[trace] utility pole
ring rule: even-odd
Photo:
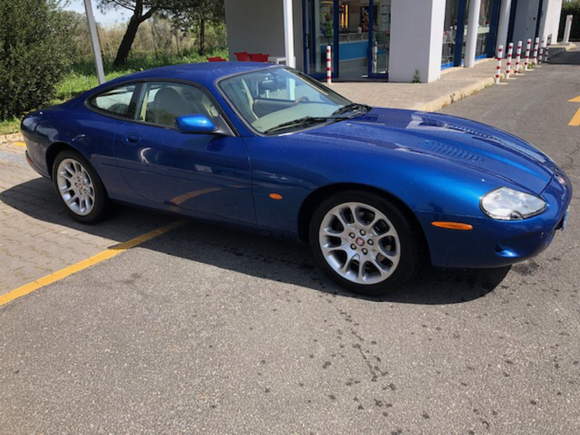
[[[100,47],[98,37],[96,24],[93,13],[91,2],[91,0],[84,0],[84,3],[87,17],[91,41],[92,45],[99,84],[105,83],[105,77],[104,73]]]

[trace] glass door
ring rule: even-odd
[[[379,77],[386,76],[388,71],[389,51],[390,45],[391,11],[391,0],[371,0],[372,7],[371,9],[371,32],[372,36],[371,41],[371,59],[369,77]]]
[[[348,80],[359,80],[371,77],[387,77],[391,16],[391,0],[303,0],[304,56],[305,72],[316,79],[326,77],[326,46],[331,45],[333,63],[332,67],[333,77]]]
[[[369,3],[370,0],[343,0],[338,3],[338,10],[339,14],[338,27],[339,41],[338,54],[340,77],[342,79],[360,79],[368,76],[369,62],[369,38],[371,23],[371,9]]]
[[[330,44],[334,56],[335,24],[335,0],[304,0],[303,5],[304,43],[305,71],[311,76],[318,79],[326,76],[326,47]],[[333,76],[336,76],[335,68],[333,68]]]

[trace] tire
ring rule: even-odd
[[[372,193],[361,191],[344,191],[323,201],[313,215],[309,227],[309,239],[314,256],[318,264],[330,278],[343,287],[353,292],[368,296],[378,296],[388,294],[406,283],[416,271],[420,263],[420,252],[418,240],[411,225],[401,211],[387,199]],[[357,219],[353,220],[356,213]]]
[[[109,201],[104,187],[100,178],[88,160],[75,150],[64,150],[57,155],[52,168],[52,179],[58,197],[68,213],[76,220],[85,223],[95,223],[102,219],[108,209]]]

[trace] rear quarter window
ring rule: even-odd
[[[133,96],[137,85],[130,85],[112,89],[91,98],[89,102],[90,105],[102,111],[118,116],[129,118],[133,118],[135,109],[135,105],[133,102]]]

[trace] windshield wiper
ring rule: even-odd
[[[335,116],[327,117],[317,117],[308,116],[300,118],[291,121],[285,122],[264,131],[265,134],[284,129],[294,127],[298,127],[305,126],[313,124],[326,122],[331,121],[339,121],[347,118],[342,117],[333,117]]]
[[[371,110],[371,107],[365,104],[353,103],[351,103],[341,107],[334,112],[333,111],[333,115],[338,115],[357,110],[363,110],[367,112]]]

